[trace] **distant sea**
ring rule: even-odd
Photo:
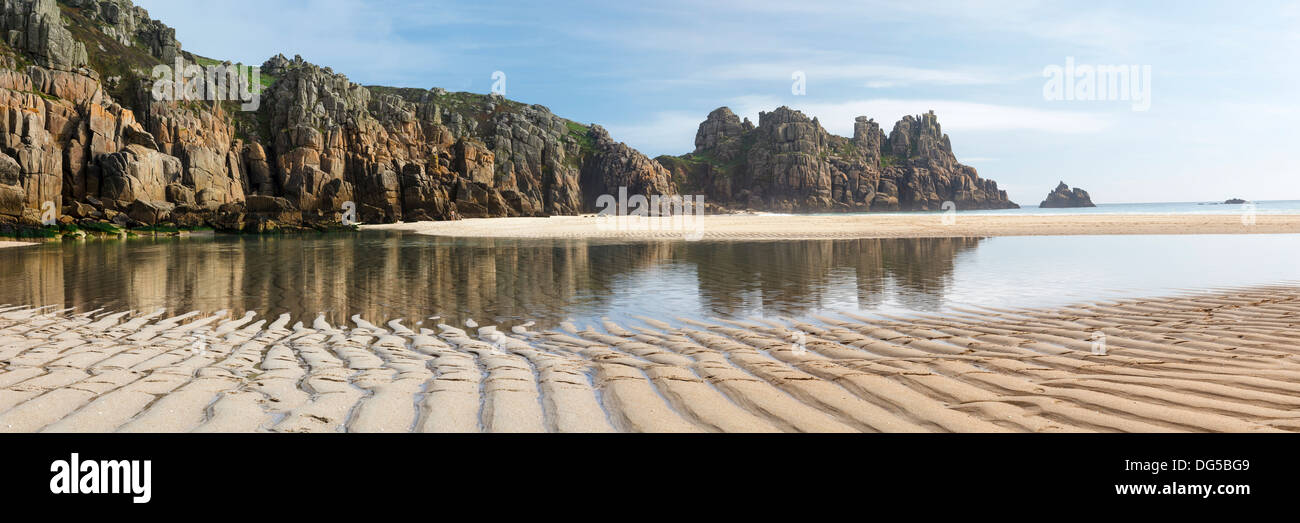
[[[1239,204],[1225,204],[1221,202],[1162,202],[1160,203],[1135,203],[1101,204],[1094,208],[1082,208],[1048,209],[1035,206],[1025,206],[1020,209],[988,210],[964,210],[959,207],[957,211],[963,214],[996,215],[1070,215],[1093,214],[1128,215],[1143,214],[1226,214],[1230,215],[1241,214],[1250,210],[1249,205]],[[1253,202],[1255,214],[1300,214],[1300,200],[1281,200],[1277,201],[1259,201]],[[914,214],[912,213],[872,213],[876,214]]]

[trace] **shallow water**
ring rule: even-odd
[[[287,312],[307,322],[323,311],[336,324],[357,313],[371,321],[404,319],[408,327],[437,314],[443,322],[513,325],[532,320],[545,329],[567,320],[590,326],[603,317],[626,322],[640,315],[656,318],[757,317],[809,316],[826,311],[931,312],[971,305],[1002,307],[1047,306],[1223,287],[1278,283],[1300,279],[1300,235],[1011,237],[980,239],[885,239],[832,241],[627,243],[581,240],[450,239],[395,232],[365,232],[353,234],[264,237],[226,236],[63,243],[0,250],[0,303],[115,310],[226,311],[277,315]]]

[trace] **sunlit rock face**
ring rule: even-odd
[[[958,163],[933,111],[917,116],[907,116],[895,124],[888,137],[872,118],[856,117],[852,139],[829,134],[815,117],[810,119],[801,112],[784,107],[760,114],[758,126],[739,118],[725,106],[712,112],[698,129],[695,152],[682,156],[658,158],[682,184],[681,191],[701,190],[716,203],[727,207],[788,212],[938,210],[949,200],[962,209],[996,209],[1017,207],[994,181],[980,178],[974,168]]]

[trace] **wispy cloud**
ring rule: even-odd
[[[843,136],[851,136],[856,116],[867,116],[875,119],[887,133],[894,123],[906,115],[915,115],[934,110],[945,130],[964,133],[1025,131],[1060,134],[1082,134],[1102,132],[1112,124],[1105,116],[1088,113],[944,100],[869,99],[826,102],[788,103],[777,98],[761,96],[746,96],[732,99],[729,105],[740,117],[750,119],[757,125],[760,112],[769,111],[785,104],[811,117],[816,117],[828,131]],[[694,150],[694,135],[707,114],[676,110],[655,113],[646,121],[607,126],[613,137],[652,156],[663,154],[681,154]],[[993,161],[987,157],[981,161]]]
[[[759,111],[769,111],[781,105],[787,105],[803,112],[810,117],[817,117],[825,128],[836,134],[851,135],[856,116],[867,116],[875,119],[887,128],[906,115],[915,115],[934,110],[944,128],[953,131],[1029,131],[1065,134],[1083,134],[1103,131],[1111,124],[1105,116],[1091,113],[938,99],[869,99],[834,102],[813,101],[789,103],[773,97],[749,96],[733,99],[732,109],[740,115],[749,117],[757,121]]]
[[[805,73],[808,82],[853,80],[870,87],[888,87],[924,84],[937,85],[986,85],[1006,83],[1029,77],[1023,73],[1013,74],[975,69],[946,69],[877,64],[852,64],[802,63],[795,61],[776,63],[752,63],[731,65],[698,74],[720,80],[788,80],[795,71]]]

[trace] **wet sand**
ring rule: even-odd
[[[1270,286],[1037,310],[960,309],[948,314],[896,317],[826,316],[808,322],[766,320],[605,323],[602,329],[509,332],[441,326],[434,330],[392,322],[376,325],[356,316],[347,327],[312,319],[209,316],[97,311],[87,313],[0,306],[0,432],[1150,432],[1270,432],[1300,429],[1300,286]],[[1104,339],[1106,355],[1093,355]]]
[[[767,215],[713,215],[701,217],[698,227],[676,225],[668,218],[647,219],[639,228],[630,220],[621,224],[609,221],[603,228],[595,216],[538,218],[504,218],[472,219],[450,222],[423,222],[363,226],[375,230],[403,230],[438,236],[511,238],[602,238],[636,240],[677,240],[697,231],[705,240],[769,240],[1020,236],[1198,234],[1261,234],[1300,233],[1300,215],[1256,215],[1252,225],[1240,215],[1025,215],[1019,216],[932,214],[795,216]]]

